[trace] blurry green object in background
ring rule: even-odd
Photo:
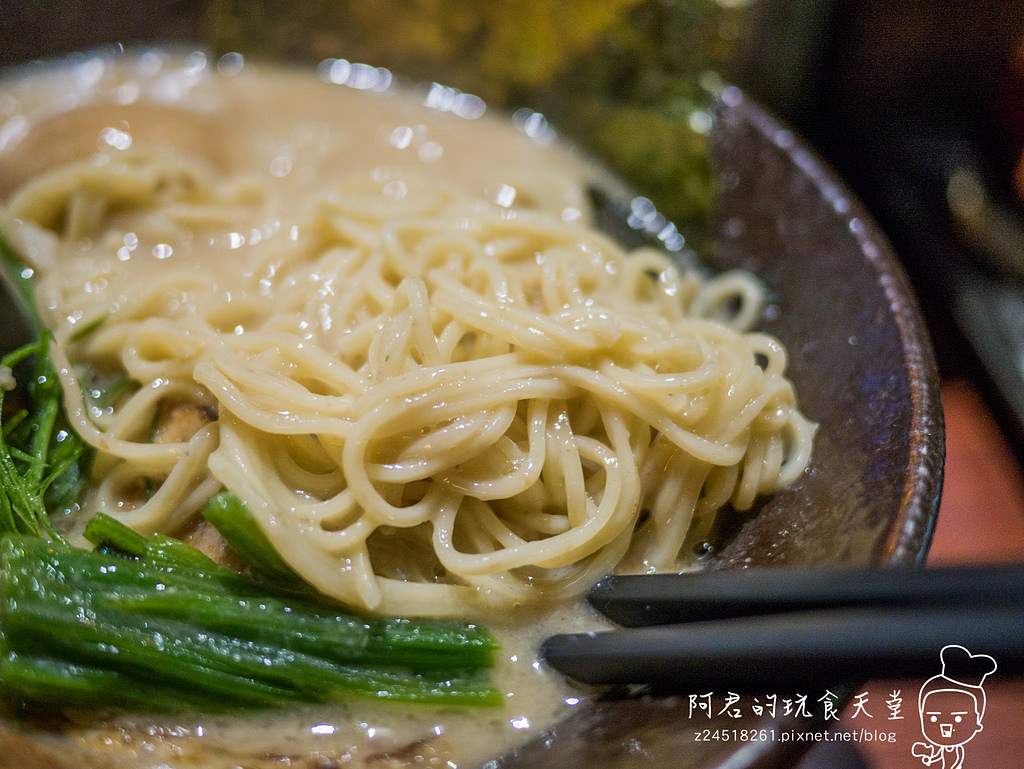
[[[753,0],[434,0],[374,0],[367,2],[264,0],[211,0],[206,11],[210,37],[218,52],[237,51],[249,56],[314,62],[333,57],[385,67],[410,80],[435,81],[481,96],[493,106],[510,109],[526,106],[542,112],[561,133],[600,158],[636,190],[649,198],[698,247],[714,194],[708,151],[709,108],[722,74],[727,72],[745,28]]]

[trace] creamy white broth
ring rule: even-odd
[[[365,175],[370,183],[396,177],[390,195],[402,196],[401,170],[445,180],[500,205],[558,211],[568,220],[586,215],[585,187],[594,170],[542,130],[533,139],[509,121],[482,114],[483,107],[465,111],[471,118],[424,104],[449,102],[427,87],[408,92],[391,88],[372,97],[358,89],[323,81],[307,69],[246,66],[231,76],[218,75],[215,63],[192,53],[186,63],[153,51],[136,60],[87,59],[68,70],[58,68],[12,84],[0,106],[0,118],[7,117],[0,150],[0,199],[33,177],[66,162],[95,156],[97,164],[118,164],[133,146],[161,147],[176,155],[195,156],[220,174],[238,175],[239,199],[230,224],[199,222],[184,242],[129,243],[127,248],[94,249],[77,263],[63,265],[69,283],[82,280],[74,271],[96,276],[95,301],[115,303],[152,270],[176,269],[201,275],[204,281],[226,272],[230,282],[246,257],[238,252],[305,236],[294,224],[296,208],[311,196],[311,188],[329,188],[336,178]],[[255,189],[272,191],[273,199],[262,199],[244,189],[247,176]]]

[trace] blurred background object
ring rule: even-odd
[[[837,169],[873,213],[904,262],[931,330],[943,376],[975,380],[996,414],[1019,461],[1024,458],[1024,188],[1020,187],[1024,146],[1024,3],[1020,0],[764,0],[756,5],[751,27],[755,31],[736,60],[735,78],[789,121]]]
[[[1020,0],[762,0],[756,8],[755,33],[737,59],[734,77],[791,123],[834,166],[868,207],[893,244],[913,284],[930,329],[942,378],[947,430],[945,488],[929,564],[1024,561],[1024,247],[1024,3]],[[1013,725],[1024,703],[1024,684],[1003,678],[993,689],[985,739],[971,743],[967,761],[980,766],[1013,765],[1020,749],[1019,732]],[[836,756],[832,746],[810,752],[800,769],[841,766],[875,769],[921,766],[908,749],[919,734],[916,721],[900,722],[896,743],[864,745]],[[913,690],[919,682],[873,682],[864,685],[868,691]],[[840,728],[852,729],[858,724],[847,711]]]

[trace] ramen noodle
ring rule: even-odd
[[[559,718],[581,695],[535,663],[539,639],[550,632],[596,627],[578,597],[606,572],[686,570],[723,509],[742,509],[796,479],[808,465],[815,426],[799,411],[782,344],[754,329],[765,297],[759,282],[746,272],[709,276],[678,259],[679,235],[666,225],[659,246],[628,250],[594,226],[588,189],[617,189],[607,174],[563,145],[535,112],[495,119],[478,99],[446,87],[399,89],[385,70],[334,59],[308,71],[154,51],[118,57],[88,55],[11,80],[0,89],[0,225],[26,262],[74,428],[96,451],[88,497],[56,524],[74,542],[91,513],[102,510],[142,533],[177,535],[231,560],[200,514],[208,499],[225,488],[243,500],[259,529],[290,568],[319,591],[358,609],[383,613],[487,618],[503,645],[495,675],[508,703],[498,713],[466,715],[363,702],[235,720],[99,722],[75,732],[82,765],[164,765],[189,756],[267,755],[358,758],[441,735],[460,750],[439,754],[452,763],[481,761]],[[125,751],[117,761],[104,753],[113,743]]]
[[[75,105],[51,98],[61,111],[36,115],[29,154],[15,143],[6,164],[5,226],[35,272],[37,303],[52,330],[72,425],[98,451],[87,510],[108,512],[140,532],[182,534],[193,526],[205,501],[224,487],[240,497],[284,561],[315,589],[357,608],[388,613],[450,615],[577,596],[612,569],[679,570],[724,504],[741,510],[796,478],[808,463],[813,426],[799,411],[780,342],[751,330],[760,309],[762,290],[750,274],[703,276],[654,247],[628,251],[590,225],[587,190],[597,173],[541,132],[481,116],[482,105],[449,89],[420,98],[395,88],[378,69],[372,87],[339,87],[336,66],[323,66],[322,77],[250,65],[219,75],[211,66],[165,67],[152,55],[77,73]],[[59,132],[80,145],[47,143]],[[113,403],[102,396],[126,381]]]

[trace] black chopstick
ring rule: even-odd
[[[761,568],[684,574],[616,575],[605,578],[592,589],[588,599],[601,612],[618,624],[631,627],[768,614],[788,611],[856,606],[948,606],[952,604],[988,605],[995,604],[1024,606],[1024,567],[1016,565],[951,567],[928,569],[902,568]]]
[[[541,651],[549,664],[572,679],[587,684],[649,684],[679,692],[697,693],[726,687],[735,692],[790,691],[803,686],[874,679],[928,677],[938,672],[941,648],[949,643],[965,646],[971,653],[987,653],[996,660],[1000,674],[1024,673],[1024,612],[1016,607],[928,608],[910,610],[859,608],[803,612],[591,633],[556,635],[545,640]]]
[[[1019,567],[974,567],[950,569],[814,570],[772,569],[667,576],[614,577],[596,586],[592,602],[614,620],[633,625],[656,625],[603,632],[555,635],[545,640],[541,651],[549,664],[571,678],[586,684],[650,684],[662,689],[693,692],[716,687],[749,692],[880,678],[908,678],[935,674],[942,647],[954,643],[995,658],[1001,674],[1024,674],[1024,570]]]

